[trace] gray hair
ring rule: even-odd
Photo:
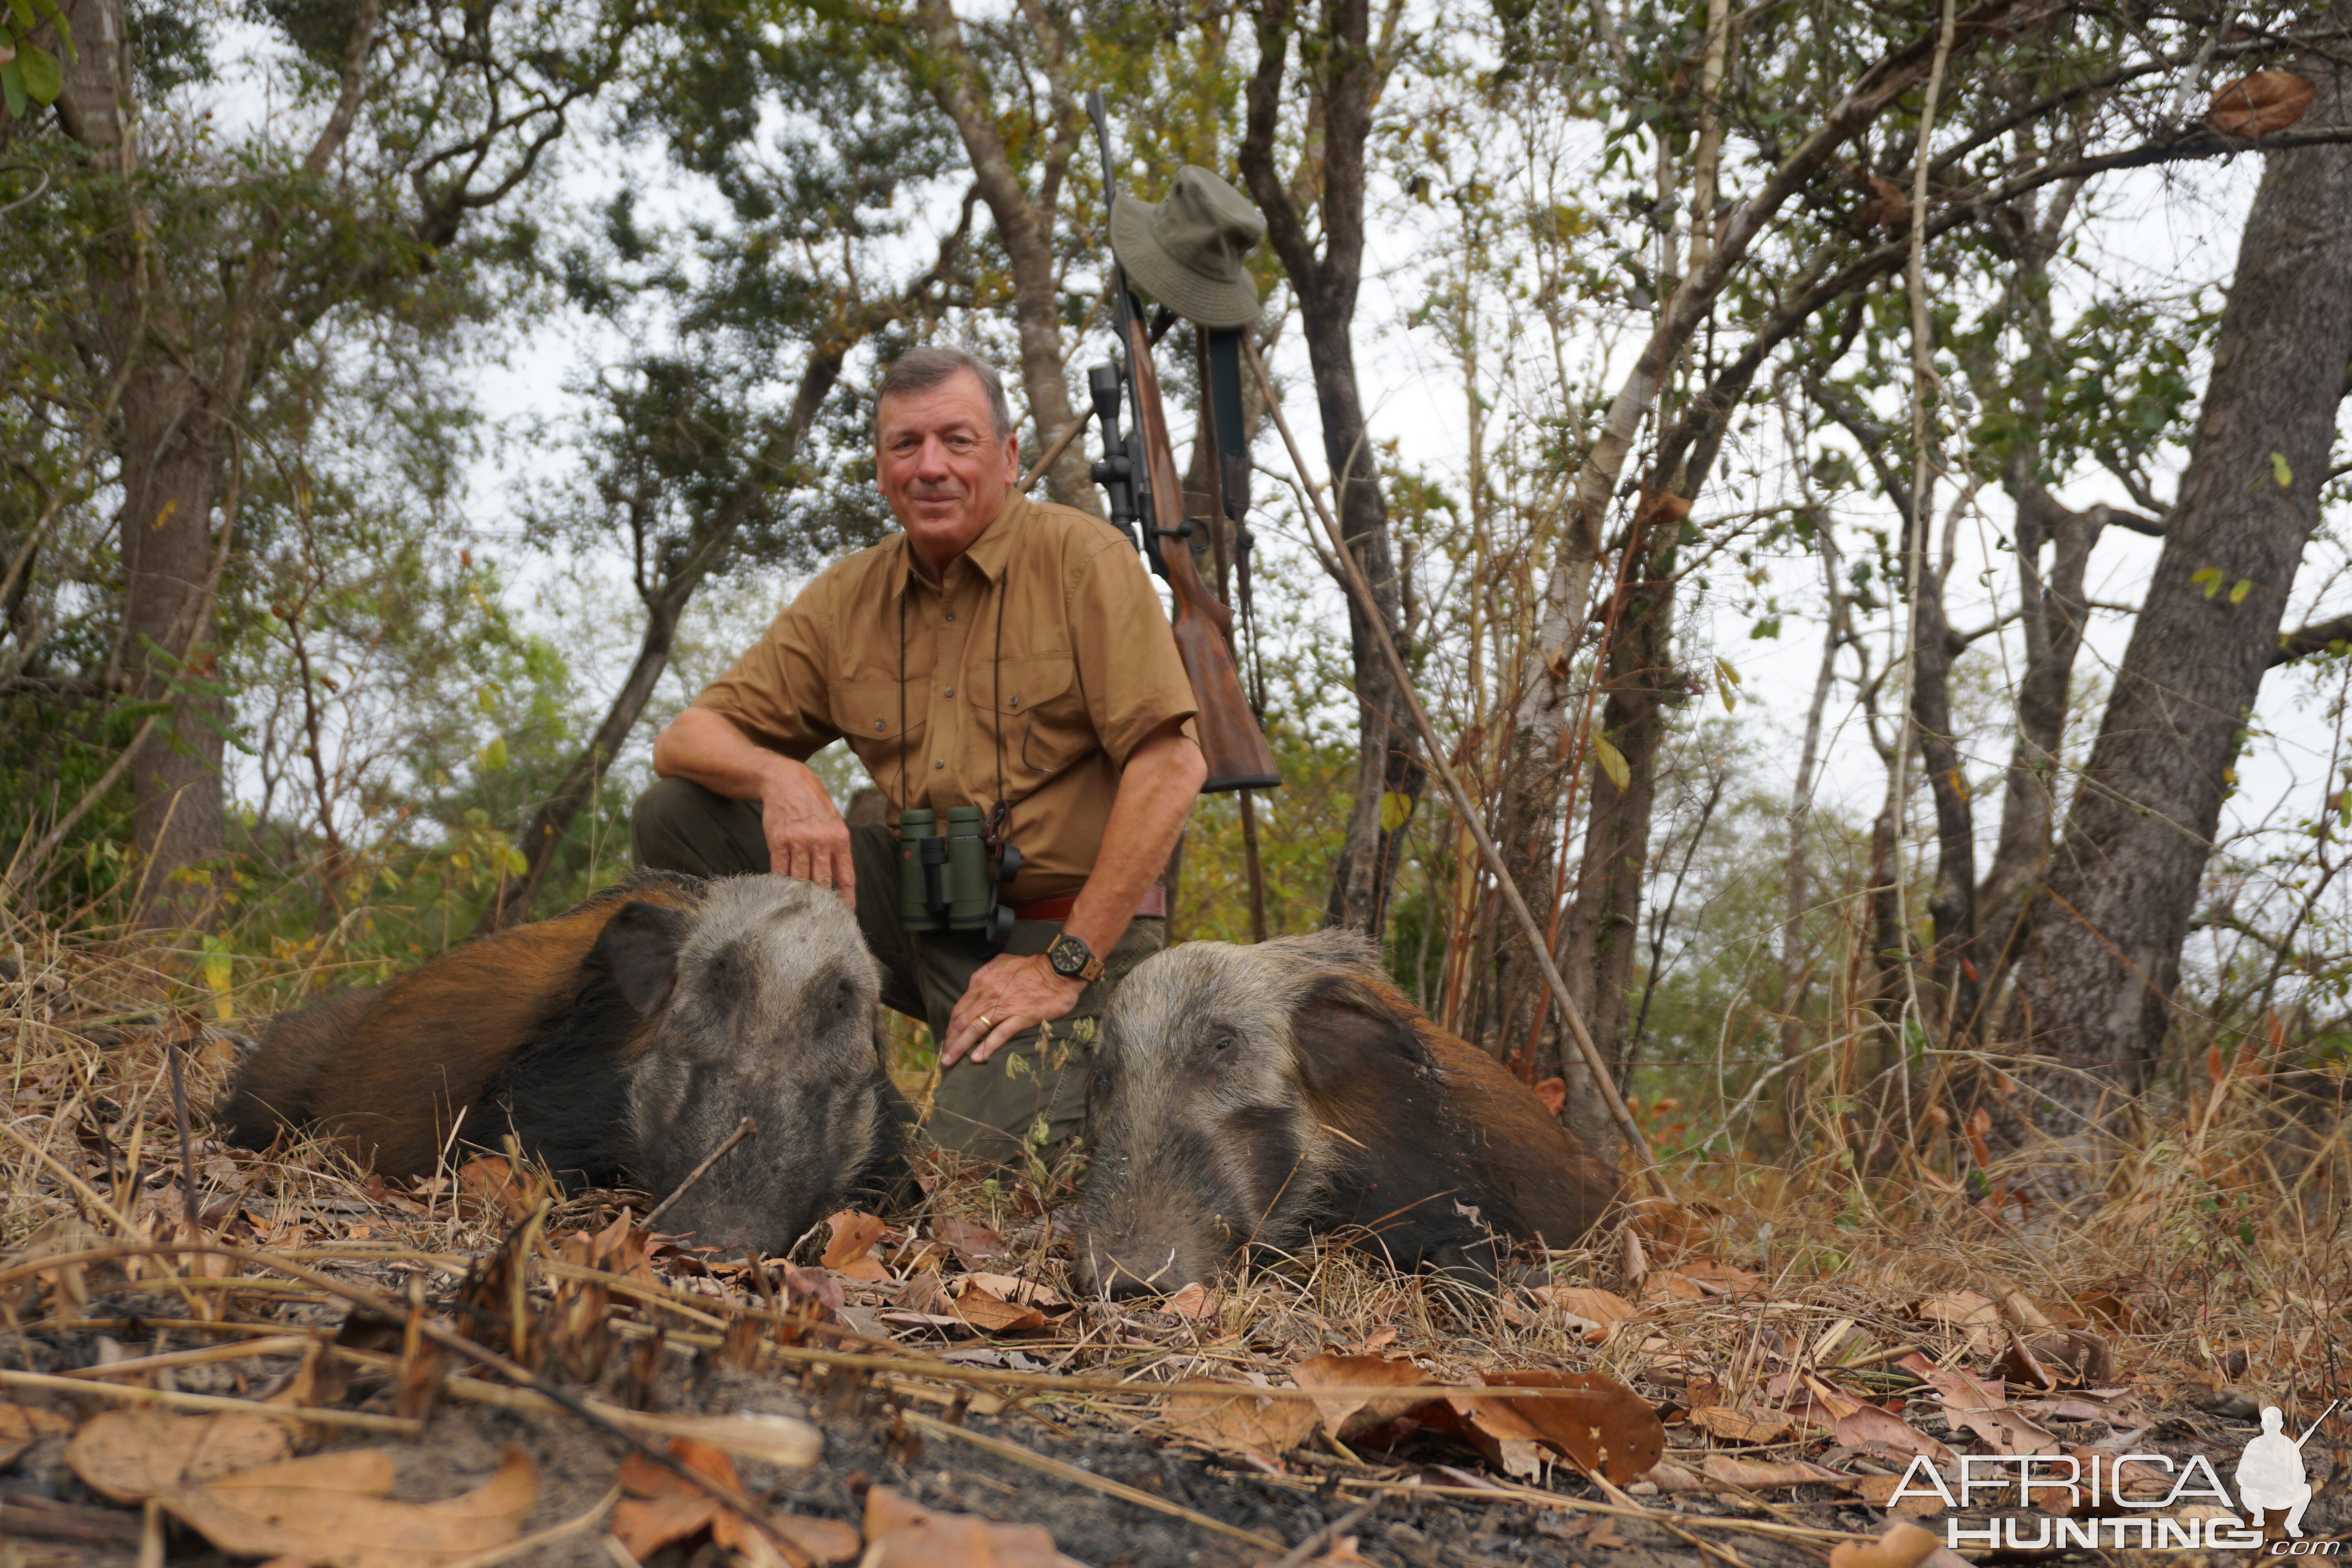
[[[1003,380],[994,368],[964,349],[926,344],[907,351],[887,366],[876,398],[877,427],[881,400],[895,395],[908,395],[929,391],[961,372],[977,377],[986,395],[999,441],[1016,433]]]

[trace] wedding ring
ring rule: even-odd
[[[979,1026],[983,1036],[992,1029],[994,1022],[992,1016],[984,1015],[979,1019]]]

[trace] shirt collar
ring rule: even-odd
[[[1009,494],[1003,508],[959,560],[967,562],[992,585],[1002,582],[1020,530],[1031,512],[1031,503],[1018,491]],[[903,594],[910,584],[920,581],[929,585],[909,539],[902,529],[892,540],[899,554],[898,568],[889,574],[891,595]],[[958,563],[950,563],[949,570],[952,574]]]

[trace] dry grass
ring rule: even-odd
[[[2074,1328],[2106,1347],[2097,1383],[2139,1415],[2186,1411],[2225,1386],[2308,1420],[2352,1386],[2352,1246],[2339,1186],[2315,1190],[2343,1155],[2343,1125],[2286,1126],[2257,1079],[2221,1078],[2180,1117],[2155,1120],[2087,1222],[2034,1210],[1916,1157],[1898,1174],[1858,1182],[1832,1143],[1808,1163],[1700,1161],[1673,1171],[1680,1203],[1647,1202],[1583,1251],[1525,1260],[1527,1279],[1608,1288],[1641,1309],[1599,1345],[1541,1289],[1474,1290],[1336,1246],[1238,1270],[1187,1310],[1080,1301],[1032,1329],[992,1336],[885,1319],[977,1264],[1069,1299],[1070,1174],[991,1180],[932,1158],[923,1203],[874,1250],[888,1279],[845,1281],[811,1268],[826,1238],[810,1238],[787,1268],[748,1268],[657,1247],[649,1263],[583,1258],[585,1241],[641,1194],[583,1193],[519,1228],[529,1208],[451,1168],[395,1191],[320,1146],[264,1158],[217,1145],[203,1120],[252,1021],[199,1021],[186,1007],[187,952],[23,928],[0,996],[9,1042],[7,1136],[0,1143],[0,1271],[47,1254],[188,1242],[167,1042],[185,1034],[198,1225],[221,1241],[312,1268],[397,1306],[415,1289],[439,1310],[501,1248],[522,1263],[531,1310],[554,1322],[588,1286],[617,1352],[602,1385],[660,1376],[628,1361],[688,1358],[796,1384],[814,1408],[845,1368],[899,1407],[961,1416],[1015,1406],[1034,1421],[1001,1430],[1044,1445],[1108,1426],[1172,1444],[1166,1394],[1198,1380],[1282,1385],[1305,1358],[1332,1352],[1410,1359],[1438,1382],[1507,1384],[1514,1371],[1568,1368],[1608,1373],[1677,1415],[1699,1402],[1769,1417],[1789,1406],[1792,1374],[1811,1372],[1866,1398],[1920,1387],[1905,1351],[1991,1375],[2017,1345]],[[9,1326],[37,1335],[94,1331],[131,1297],[151,1320],[164,1298],[179,1321],[277,1330],[340,1321],[350,1303],[283,1273],[184,1253],[0,1283]],[[1358,1451],[1325,1432],[1296,1452],[1223,1454],[1217,1462],[1278,1489],[1425,1486],[1427,1458]],[[1824,1436],[1802,1425],[1759,1446],[1671,1426],[1669,1460],[1688,1477],[1726,1458],[1774,1462],[1824,1453]],[[1877,1515],[1818,1497],[1748,1513],[1832,1535]],[[1596,1495],[1569,1471],[1543,1471],[1545,1507],[1579,1508]],[[994,1233],[1002,1258],[961,1257],[936,1238],[981,1233]],[[486,1373],[452,1386],[459,1401],[520,1397]],[[1643,1489],[1594,1507],[1685,1508]],[[1991,1304],[1982,1322],[1950,1321],[1963,1291]],[[1862,1474],[1889,1467],[1848,1446],[1832,1458]],[[814,1303],[840,1290],[832,1325]]]

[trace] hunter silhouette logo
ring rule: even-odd
[[[2267,1544],[2273,1555],[2333,1555],[2341,1542],[2304,1540],[2302,1519],[2314,1493],[2304,1463],[2303,1446],[2336,1410],[2338,1400],[2298,1436],[2288,1436],[2279,1406],[2263,1408],[2261,1432],[2245,1444],[2234,1472],[2235,1499],[2207,1458],[2193,1455],[2184,1464],[2155,1453],[1958,1457],[1956,1488],[1926,1455],[1914,1458],[1889,1500],[1889,1506],[1907,1497],[1934,1498],[1952,1510],[1969,1509],[1974,1493],[1994,1489],[2019,1510],[1973,1526],[1956,1517],[1946,1520],[1946,1545],[2031,1551],[2136,1547],[2142,1550],[2263,1550],[2265,1514],[2281,1510],[2287,1539]],[[2146,1478],[2159,1473],[2173,1477],[2169,1494],[2158,1500],[2139,1490]]]
[[[2298,1437],[2289,1440],[2284,1430],[2284,1413],[2278,1405],[2264,1406],[2261,1412],[2262,1432],[2246,1444],[2233,1477],[2251,1527],[2260,1529],[2268,1510],[2286,1510],[2284,1527],[2289,1537],[2302,1539],[2301,1520],[2313,1494],[2304,1465],[2302,1447],[2341,1401],[2335,1402]]]

